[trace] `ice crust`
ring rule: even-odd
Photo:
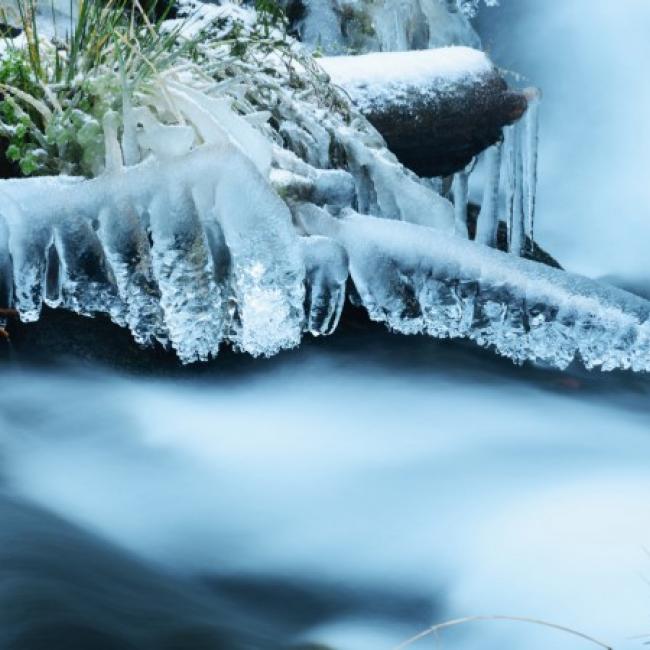
[[[330,334],[337,326],[345,299],[348,274],[370,317],[403,334],[425,333],[437,337],[466,337],[518,362],[536,359],[563,369],[577,356],[588,368],[650,370],[650,303],[625,292],[497,250],[458,235],[448,228],[360,214],[327,198],[350,197],[350,177],[339,170],[310,171],[290,153],[276,151],[273,174],[300,177],[311,190],[321,175],[338,191],[321,192],[322,207],[296,197],[283,201],[251,160],[232,141],[203,145],[173,159],[151,156],[135,166],[113,170],[91,181],[64,177],[0,181],[0,266],[3,270],[0,299],[17,308],[24,322],[37,319],[43,302],[85,314],[106,313],[118,324],[129,327],[138,343],[169,342],[184,363],[214,357],[223,341],[253,355],[270,355],[299,343],[303,331],[316,335]]]
[[[392,330],[405,334],[427,334],[439,338],[468,338],[483,346],[487,346],[518,363],[528,360],[540,361],[564,369],[578,356],[587,368],[650,370],[650,302],[616,288],[509,254],[430,228],[360,215],[348,209],[342,219],[335,219],[323,210],[312,209],[300,211],[301,223],[308,233],[332,238],[341,243],[349,255],[351,277],[363,304],[373,320],[386,323]]]
[[[270,355],[299,343],[303,319],[304,269],[299,238],[292,225],[290,212],[250,161],[232,144],[204,145],[180,158],[165,160],[150,158],[137,166],[108,173],[90,181],[62,177],[12,180],[0,182],[1,218],[8,230],[8,241],[0,238],[0,260],[11,254],[16,307],[23,322],[37,320],[43,302],[85,314],[106,313],[119,325],[128,325],[138,343],[169,340],[182,362],[205,360],[216,354],[223,339],[254,355]],[[46,292],[46,278],[58,277],[57,286]]]

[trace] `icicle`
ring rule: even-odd
[[[107,313],[117,324],[124,325],[123,308],[119,299],[114,277],[107,261],[103,246],[93,226],[92,217],[76,211],[71,212],[54,227],[54,240],[59,259],[60,294],[62,306],[78,313],[89,316],[95,313]],[[48,253],[51,248],[48,244]]]
[[[499,195],[501,162],[502,154],[502,143],[500,142],[485,151],[483,155],[485,166],[485,182],[481,207],[477,222],[476,242],[496,248],[499,217],[498,203]]]
[[[106,202],[99,211],[99,235],[105,250],[106,257],[114,275],[119,295],[124,303],[124,319],[137,343],[141,345],[151,345],[156,339],[164,344],[168,342],[168,334],[163,322],[163,316],[160,304],[160,294],[153,275],[150,246],[146,233],[140,225],[139,218],[130,202],[113,196],[113,200]]]
[[[25,209],[17,203],[11,195],[0,190],[0,218],[9,228],[9,256],[12,264],[11,275],[13,279],[13,301],[22,322],[35,322],[39,318],[43,302],[43,292],[46,264],[45,257],[46,249],[52,238],[52,231],[50,225],[39,218],[35,218],[30,214],[29,207]],[[47,204],[42,198],[50,188],[44,183],[39,189],[37,197],[41,204]],[[26,184],[39,183],[41,179],[25,179],[22,183]],[[3,182],[7,187],[18,181],[7,180]]]
[[[525,90],[528,101],[528,109],[523,119],[523,141],[522,145],[523,167],[523,182],[525,225],[525,232],[531,247],[534,240],[534,224],[536,201],[538,154],[539,132],[539,109],[541,94],[537,88],[530,88]]]
[[[520,257],[524,250],[525,240],[524,217],[523,178],[522,145],[522,123],[518,122],[505,130],[505,165],[506,181],[505,185],[506,205],[506,215],[508,227],[508,233],[509,251]]]
[[[181,360],[186,363],[198,360],[206,361],[217,354],[223,337],[225,316],[221,289],[214,282],[214,267],[205,234],[202,228],[190,191],[182,185],[174,183],[168,171],[165,188],[155,194],[149,206],[151,236],[153,242],[151,251],[153,271],[160,291],[162,309],[172,345]]]
[[[468,199],[468,182],[469,174],[466,169],[456,173],[453,181],[452,190],[454,202],[455,230],[456,234],[466,239],[469,237],[467,223]]]
[[[53,238],[47,250],[46,261],[44,303],[51,308],[57,308],[61,306],[63,302],[62,293],[62,277],[61,260]]]
[[[306,269],[306,292],[305,329],[314,336],[331,334],[337,327],[344,305],[349,263],[347,254],[341,244],[329,238],[320,236],[301,237],[301,247]],[[302,206],[302,210],[319,209],[314,206]]]
[[[123,123],[122,146],[125,165],[130,166],[137,164],[140,160],[140,151],[137,136],[137,127],[129,89],[124,79],[123,81],[122,103],[123,113]]]

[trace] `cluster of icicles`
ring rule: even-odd
[[[539,128],[539,90],[527,89],[528,108],[521,120],[505,128],[503,141],[487,149],[483,154],[484,188],[475,237],[476,242],[493,247],[497,247],[497,234],[500,216],[504,214],[507,231],[507,247],[510,252],[519,256],[532,252],[534,240],[534,226],[537,180]],[[454,176],[452,190],[454,199],[456,231],[460,236],[468,236],[467,220],[468,210],[468,185],[473,165]],[[502,211],[499,205],[501,196],[506,197]]]
[[[151,106],[131,108],[126,97],[121,127],[114,113],[105,118],[106,172],[94,179],[59,177],[0,181],[0,307],[14,307],[26,323],[38,319],[43,305],[68,309],[84,315],[104,314],[129,330],[140,345],[162,344],[173,348],[183,363],[208,360],[226,343],[245,353],[268,356],[297,345],[303,334],[328,335],[337,327],[348,289],[373,319],[400,333],[469,338],[518,362],[537,359],[563,369],[577,356],[589,367],[650,369],[650,303],[625,292],[520,257],[533,236],[537,134],[534,100],[526,118],[506,132],[505,143],[485,151],[485,189],[475,242],[467,238],[467,174],[459,174],[454,183],[455,206],[399,164],[373,128],[358,113],[347,123],[315,104],[284,97],[275,114],[284,147],[268,137],[262,116],[237,114],[228,98],[215,98],[171,75],[167,78],[165,92],[151,98]],[[510,253],[499,252],[494,245],[500,213],[506,216]],[[171,99],[183,122],[169,125],[155,113]],[[331,168],[332,149],[346,162],[345,168]]]

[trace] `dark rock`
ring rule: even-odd
[[[0,38],[6,38],[13,39],[18,37],[22,32],[20,28],[0,21]]]
[[[538,262],[557,269],[563,269],[557,260],[535,242],[526,237],[524,249],[522,257]],[[471,202],[468,207],[468,213],[467,222],[469,238],[473,240],[475,238],[477,221],[480,210],[480,206]],[[498,226],[497,235],[497,249],[507,253],[508,250],[507,224],[503,221],[500,221]]]
[[[495,71],[490,74],[454,85],[452,89],[438,92],[415,92],[409,97],[396,99],[395,103],[383,102],[364,110],[365,116],[383,136],[389,148],[403,164],[420,176],[427,177],[447,176],[465,168],[477,154],[502,139],[502,128],[515,122],[526,112],[528,104],[525,93],[509,89],[502,77]]]

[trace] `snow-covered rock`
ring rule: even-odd
[[[422,94],[425,100],[435,102],[437,95],[454,90],[458,84],[478,79],[494,72],[494,66],[484,52],[464,46],[457,46],[407,52],[378,52],[353,56],[322,57],[319,62],[335,84],[345,89],[357,108],[363,113],[376,111],[383,104],[411,100],[413,93]]]

